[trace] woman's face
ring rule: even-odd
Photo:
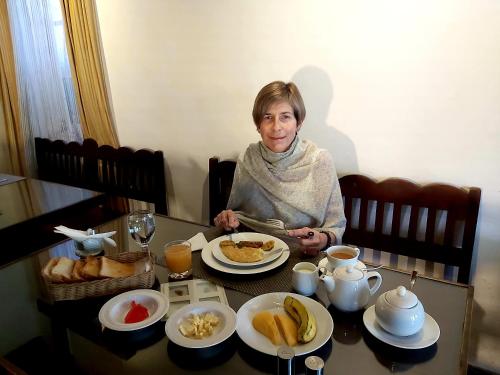
[[[260,134],[263,142],[268,148],[274,152],[280,153],[286,151],[290,146],[295,137],[296,133],[300,127],[297,123],[293,110],[289,103],[283,101],[271,104],[258,127],[258,131]]]

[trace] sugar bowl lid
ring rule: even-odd
[[[418,302],[418,298],[414,293],[407,289],[403,286],[398,286],[396,289],[388,291],[386,294],[386,299],[388,303],[398,308],[407,309],[412,308],[416,306]]]

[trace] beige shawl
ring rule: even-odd
[[[339,243],[345,228],[345,219],[340,189],[332,157],[326,150],[320,149],[311,142],[296,137],[288,151],[281,153],[274,153],[261,142],[249,145],[246,151],[238,159],[231,193],[227,207],[237,211],[240,221],[252,229],[286,238],[284,231],[266,223],[267,219],[281,219],[289,229],[308,227],[333,233]]]

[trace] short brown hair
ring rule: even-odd
[[[288,103],[292,107],[297,124],[300,125],[304,121],[306,113],[304,103],[298,88],[293,82],[285,83],[282,81],[274,81],[263,87],[259,92],[255,100],[252,114],[254,123],[258,128],[262,121],[269,107],[274,103],[283,101]]]

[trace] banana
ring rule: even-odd
[[[306,343],[311,341],[315,336],[317,331],[317,327],[316,320],[313,314],[298,300],[293,297],[287,296],[284,301],[284,305],[285,309],[297,323],[299,325],[298,332],[298,338],[299,342]]]

